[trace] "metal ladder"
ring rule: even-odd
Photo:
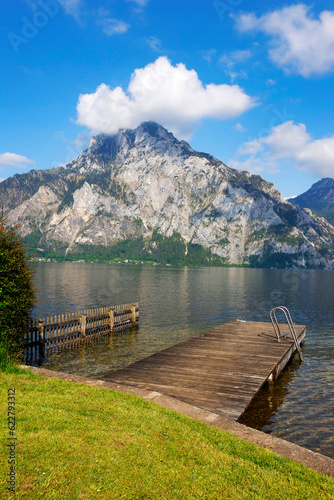
[[[270,319],[277,337],[278,343],[283,338],[290,334],[292,335],[296,348],[298,351],[301,361],[303,361],[303,357],[301,349],[299,344],[294,326],[291,317],[289,310],[284,306],[279,306],[272,309],[270,313]],[[278,322],[276,316],[276,311],[279,311],[283,312],[288,326],[290,331],[289,332],[281,333]]]

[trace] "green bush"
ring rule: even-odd
[[[30,267],[24,246],[18,234],[17,227],[11,228],[6,227],[4,218],[0,217],[0,361],[1,369],[5,369],[10,363],[17,362],[20,358],[24,344],[24,337],[29,327],[30,314],[35,301],[35,295],[32,278],[33,276],[33,271]]]

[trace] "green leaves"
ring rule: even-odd
[[[0,342],[8,351],[9,356],[13,358],[17,358],[22,350],[24,341],[24,336],[29,327],[30,313],[34,305],[35,295],[32,278],[33,272],[29,265],[28,259],[21,239],[18,233],[18,227],[10,228],[5,225],[5,219],[0,217]]]

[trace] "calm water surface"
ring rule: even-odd
[[[269,312],[273,306],[285,305],[289,308],[294,322],[307,325],[307,336],[303,347],[304,363],[300,364],[296,355],[273,387],[263,390],[245,416],[243,422],[251,426],[330,456],[334,458],[334,383],[334,272],[320,271],[242,269],[236,268],[188,268],[132,265],[67,263],[38,263],[35,279],[38,290],[39,303],[35,311],[38,316],[44,316],[79,311],[83,309],[137,301],[140,303],[140,326],[136,332],[120,333],[92,345],[49,356],[44,366],[48,368],[97,378],[208,329],[233,319],[260,321],[269,321]]]

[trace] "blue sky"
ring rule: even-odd
[[[301,194],[322,177],[334,177],[334,117],[333,86],[334,64],[334,8],[329,0],[319,0],[313,3],[241,0],[172,0],[165,2],[158,0],[15,0],[0,3],[1,24],[0,153],[0,180],[33,169],[50,168],[68,162],[86,148],[92,135],[102,132],[112,134],[120,127],[134,127],[144,120],[156,120],[173,132],[178,138],[187,140],[194,149],[210,153],[231,166],[257,173],[275,184],[285,197]]]

